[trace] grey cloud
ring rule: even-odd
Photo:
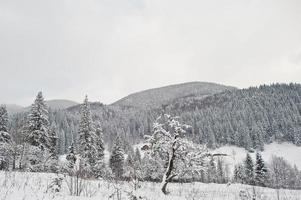
[[[164,0],[118,0],[114,1],[96,0],[81,1],[77,0],[31,0],[25,1],[19,0],[11,1],[5,0],[0,2],[0,64],[1,80],[0,89],[2,93],[0,101],[25,105],[29,104],[39,90],[43,90],[47,98],[66,98],[80,101],[87,92],[91,99],[109,103],[131,92],[169,84],[195,80],[216,82],[239,87],[275,82],[301,82],[300,54],[301,44],[301,25],[300,1],[295,0],[283,1],[236,0],[230,1]]]

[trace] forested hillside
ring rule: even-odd
[[[105,139],[110,146],[117,134],[121,135],[127,143],[137,143],[142,140],[145,134],[150,134],[152,130],[152,125],[158,115],[164,112],[179,116],[182,122],[192,126],[187,132],[187,136],[192,138],[195,142],[204,143],[213,148],[226,144],[231,144],[249,149],[263,149],[263,144],[275,141],[288,141],[298,145],[301,145],[301,86],[298,84],[276,84],[237,90],[228,90],[224,92],[201,98],[191,96],[187,97],[176,98],[167,105],[155,108],[140,108],[131,106],[115,105],[105,105],[101,103],[90,103],[92,115],[94,121],[99,121],[102,125]],[[65,153],[71,143],[76,141],[79,121],[80,106],[74,106],[64,110],[49,111],[50,122],[59,135],[60,149],[60,153]],[[26,114],[19,113],[12,117],[11,133],[22,133],[20,125],[25,119]]]
[[[298,84],[275,84],[270,86],[264,85],[258,88],[254,87],[247,89],[229,91],[211,96],[201,100],[195,99],[184,100],[186,99],[177,100],[166,108],[167,112],[180,116],[185,123],[192,125],[192,135],[194,139],[202,143],[207,143],[209,146],[214,148],[222,144],[232,144],[244,147],[248,149],[255,148],[263,149],[263,144],[275,141],[288,141],[298,145],[301,145],[301,86]]]

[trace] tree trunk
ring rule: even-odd
[[[172,151],[170,157],[169,155],[169,160],[167,168],[162,180],[162,184],[161,191],[166,195],[168,194],[167,187],[167,185],[175,175],[171,175],[171,173],[173,169],[174,162],[175,156],[175,151],[176,151],[175,147],[176,141],[174,141],[173,145],[172,146]],[[175,139],[173,139],[176,140],[176,136]]]

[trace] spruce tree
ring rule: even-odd
[[[95,160],[96,158],[95,164],[93,167],[94,174],[96,177],[100,177],[104,175],[104,170],[105,166],[104,159],[104,151],[105,149],[103,139],[103,133],[102,128],[100,124],[101,123],[97,123],[96,125],[95,138],[95,151],[96,149],[95,156]]]
[[[32,146],[38,147],[39,149],[43,151],[48,149],[50,144],[49,143],[49,123],[47,106],[46,105],[43,97],[42,92],[39,92],[36,98],[34,103],[32,104],[30,114],[28,115],[27,130],[27,142]]]
[[[11,146],[12,142],[10,134],[8,132],[8,114],[5,106],[1,104],[0,109],[0,170],[4,170],[3,169],[7,170],[9,166],[9,161],[11,157]]]
[[[81,169],[85,171],[86,175],[90,175],[92,169],[96,162],[95,157],[96,157],[95,152],[96,152],[95,143],[95,130],[94,125],[92,119],[90,108],[88,101],[88,97],[86,96],[84,101],[81,107],[81,117],[79,127],[79,131],[78,136],[79,134],[79,141],[78,139],[79,145],[79,149],[80,149],[79,153],[81,157],[81,161],[83,169]]]
[[[11,143],[11,137],[9,133],[8,132],[8,113],[5,105],[1,105],[0,108],[0,143],[4,143],[8,144]]]
[[[254,166],[253,161],[249,153],[248,152],[246,158],[244,162],[245,176],[245,183],[250,185],[254,185]]]
[[[68,161],[67,163],[67,167],[69,172],[72,172],[76,163],[76,159],[77,161],[75,150],[73,142],[69,147],[68,151],[69,150],[67,157],[66,155],[66,160]]]
[[[244,183],[245,178],[244,171],[244,166],[241,164],[237,164],[236,166],[235,164],[234,173],[234,181],[237,183]]]
[[[267,182],[267,169],[260,153],[257,153],[256,156],[255,174],[255,184],[259,186],[263,186],[262,187],[266,186]]]
[[[47,163],[49,160],[50,137],[49,136],[49,119],[47,107],[43,97],[42,92],[39,92],[33,104],[32,104],[30,112],[27,118],[26,131],[26,141],[28,145],[25,163],[29,170],[34,171],[39,171],[46,170],[45,167],[47,167]]]
[[[120,136],[118,135],[115,140],[109,162],[110,166],[110,167],[112,171],[115,176],[116,179],[120,179],[123,175],[124,171],[124,153],[123,144]]]
[[[136,147],[134,158],[135,163],[139,163],[140,165],[141,161],[141,154],[139,149],[137,148]]]
[[[49,143],[50,145],[49,150],[50,156],[49,163],[49,167],[52,172],[57,172],[58,168],[58,146],[57,148],[58,141],[58,137],[54,126],[53,126],[50,131],[49,134]]]

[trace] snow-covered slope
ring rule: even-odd
[[[59,99],[53,99],[55,100],[50,100],[46,101],[46,103],[51,109],[56,110],[61,109],[65,109],[72,106],[78,105],[79,103],[69,100]]]
[[[60,99],[52,99],[54,100],[49,100],[45,101],[45,102],[49,108],[50,108],[53,110],[59,110],[68,108],[74,106],[78,105],[79,103],[70,100]],[[19,112],[28,111],[30,110],[30,106],[24,107],[18,105],[12,104],[6,104],[6,108],[7,108],[9,114],[14,114]]]
[[[221,92],[228,90],[232,90],[236,88],[230,87],[214,83],[200,82],[190,82],[187,83],[172,85],[164,87],[156,88],[135,93],[123,98],[111,105],[131,106],[143,108],[153,107],[157,107],[170,102],[177,99],[185,97],[203,97]]]
[[[4,105],[6,106],[8,113],[9,114],[13,114],[19,112],[21,112],[24,108],[24,107],[14,104],[8,104]]]
[[[284,158],[292,165],[296,165],[300,170],[301,168],[301,147],[299,147],[290,143],[282,143],[280,144],[275,142],[267,145],[266,144],[263,152],[261,152],[264,160],[267,162],[269,162],[273,155],[279,156]],[[244,161],[243,160],[245,159],[247,152],[244,148],[242,148],[234,146],[224,146],[212,151],[215,153],[224,153],[228,155],[224,158],[228,165],[231,173],[233,172],[234,166],[234,165]],[[255,161],[255,156],[256,152],[252,153],[250,153],[250,154]]]

